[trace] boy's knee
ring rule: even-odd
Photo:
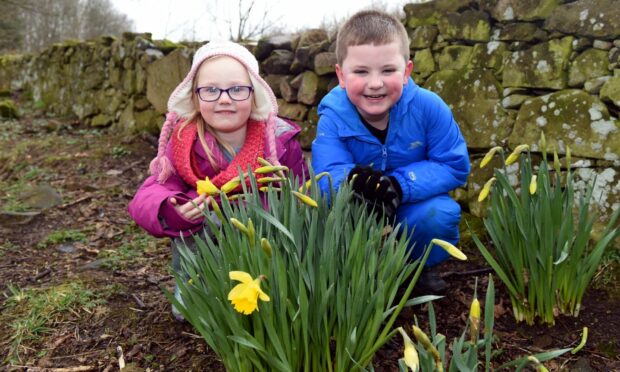
[[[424,232],[426,236],[433,235],[437,238],[450,241],[451,235],[456,235],[452,238],[458,238],[458,226],[460,221],[461,211],[460,205],[447,195],[441,195],[419,203],[410,203],[402,205],[398,212],[399,220],[406,220],[409,229],[414,228],[416,232]]]
[[[436,197],[419,203],[408,203],[403,205],[399,208],[398,215],[400,221],[406,221],[407,227],[411,235],[412,230],[412,241],[413,247],[412,258],[415,259],[422,255],[425,247],[429,245],[431,240],[436,238],[447,241],[453,244],[457,243],[459,239],[459,232],[458,227],[460,220],[461,210],[459,204],[452,200],[448,195]],[[425,266],[434,266],[444,261],[449,257],[448,253],[436,246],[431,252],[426,262]]]

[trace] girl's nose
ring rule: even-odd
[[[218,100],[218,103],[230,104],[232,101],[228,92],[226,91],[227,92],[222,92]]]

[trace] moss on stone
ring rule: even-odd
[[[0,101],[0,117],[5,118],[18,118],[18,113],[17,108],[15,104],[12,100],[8,99],[5,99]]]

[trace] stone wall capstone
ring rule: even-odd
[[[437,0],[405,5],[405,23],[410,39],[411,57],[414,63],[413,77],[416,83],[439,94],[452,109],[470,149],[472,172],[467,185],[456,193],[462,205],[476,215],[483,215],[484,209],[476,200],[477,194],[489,175],[488,169],[480,170],[477,164],[487,150],[497,144],[512,148],[521,143],[529,143],[536,152],[540,133],[544,130],[548,143],[562,155],[570,147],[581,186],[596,179],[595,195],[603,223],[620,204],[620,13],[617,0]],[[124,34],[122,38],[104,37],[87,42],[58,44],[35,56],[0,56],[0,92],[22,90],[31,92],[33,99],[46,107],[49,112],[60,115],[72,115],[92,126],[115,126],[128,132],[144,131],[157,132],[162,122],[169,94],[186,74],[193,54],[200,43],[181,44],[152,40],[149,34]],[[300,141],[308,151],[318,123],[316,106],[324,94],[338,84],[335,74],[335,36],[315,28],[297,35],[280,35],[263,38],[254,46],[248,46],[256,55],[265,79],[277,94],[280,114],[298,122],[303,129]]]

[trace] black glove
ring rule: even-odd
[[[373,210],[378,213],[378,218],[386,217],[390,223],[394,222],[396,211],[400,203],[402,196],[402,192],[399,184],[394,178],[385,176],[379,171],[375,170],[370,167],[357,165],[350,172],[347,178],[349,182],[352,182],[352,187],[357,198],[366,204],[369,211]]]
[[[352,183],[352,187],[353,191],[367,199],[375,199],[376,191],[376,187],[383,175],[381,171],[374,170],[372,167],[356,165],[349,173],[347,180]]]

